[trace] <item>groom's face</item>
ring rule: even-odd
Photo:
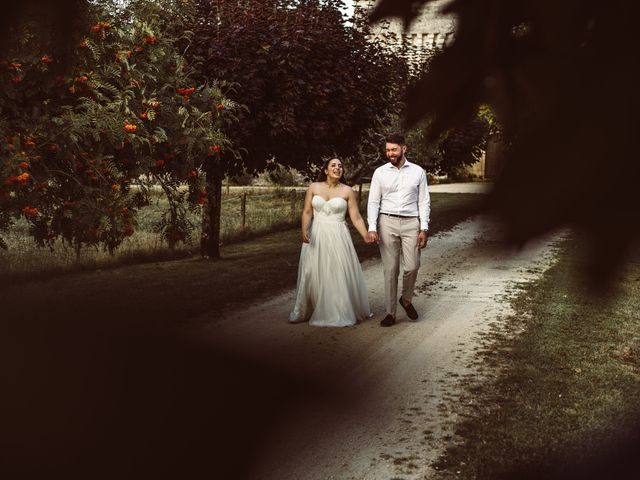
[[[394,143],[389,143],[387,142],[385,147],[386,155],[390,163],[393,165],[399,164],[397,163],[401,161],[406,150],[406,146]]]

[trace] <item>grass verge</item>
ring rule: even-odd
[[[571,238],[562,245],[560,261],[539,280],[524,287],[514,302],[515,314],[504,327],[495,329],[485,340],[485,349],[481,354],[481,364],[499,374],[491,381],[476,380],[458,402],[458,411],[464,419],[456,427],[460,442],[450,447],[444,456],[434,467],[440,471],[439,478],[490,479],[505,478],[624,478],[612,472],[640,471],[637,457],[640,426],[640,257],[640,248],[636,248],[617,280],[613,294],[608,297],[594,294],[579,277],[578,272],[583,272],[587,257],[578,239]]]

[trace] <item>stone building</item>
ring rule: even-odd
[[[451,0],[436,0],[423,6],[419,15],[410,26],[408,31],[404,31],[403,24],[400,19],[386,20],[372,26],[372,32],[375,38],[381,38],[386,33],[399,45],[410,45],[419,50],[439,49],[452,40],[455,28],[455,20],[453,16],[442,14],[441,9]],[[376,3],[376,0],[353,0],[355,15],[366,15]]]

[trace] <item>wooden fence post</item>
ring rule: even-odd
[[[246,226],[246,205],[247,193],[243,191],[241,199],[241,226],[242,230],[244,230]]]
[[[294,216],[295,216],[296,196],[296,191],[294,188],[291,192],[290,197],[291,195],[291,215]]]

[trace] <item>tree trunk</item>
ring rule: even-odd
[[[172,195],[173,193],[167,184],[158,176],[158,175],[154,175],[155,179],[159,183],[165,194],[169,204],[170,220],[170,226],[168,232],[167,239],[169,250],[173,253],[175,252],[176,242],[176,232],[177,228],[178,216],[177,209],[175,204],[175,200]]]
[[[244,231],[246,227],[246,205],[247,193],[243,191],[241,199],[241,229]]]
[[[204,206],[203,211],[202,233],[201,240],[201,255],[211,258],[220,258],[220,229],[221,213],[222,185],[224,176],[222,172],[220,155],[216,153],[215,157],[208,159],[205,165],[207,200]]]

